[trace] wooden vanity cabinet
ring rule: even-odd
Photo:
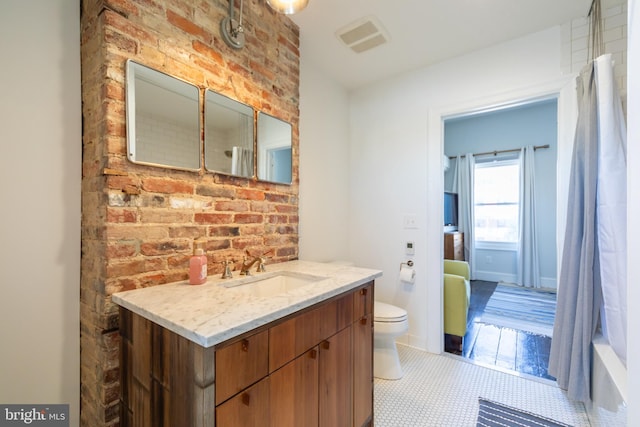
[[[253,426],[330,426],[373,426],[373,324],[372,319],[373,281],[360,287],[211,348],[206,349],[121,307],[122,358],[121,365],[122,401],[121,426],[153,426],[170,425],[220,427]]]

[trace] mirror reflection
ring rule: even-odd
[[[128,59],[126,73],[127,145],[129,161],[137,163],[186,170],[199,170],[201,163],[199,89],[195,86],[168,75],[132,61]]]
[[[209,171],[250,178],[254,176],[254,154],[253,150],[254,138],[254,112],[252,108],[239,102],[209,90],[205,90],[205,168]]]
[[[265,113],[259,112],[257,122],[257,153],[258,179],[271,182],[288,184],[292,184],[292,126],[288,123]]]

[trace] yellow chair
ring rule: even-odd
[[[467,329],[467,319],[470,302],[470,274],[469,265],[466,261],[444,260],[444,333],[459,337],[459,350],[462,350],[462,339],[466,333]]]

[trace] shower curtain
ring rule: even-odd
[[[620,340],[616,345],[623,354],[619,355],[624,361],[626,353],[626,213],[626,140],[620,100],[614,82],[610,55],[603,55],[584,68],[578,80],[579,113],[575,138],[569,189],[566,232],[557,298],[557,305],[548,373],[556,377],[559,386],[567,391],[571,399],[586,402],[590,397],[591,342],[597,328],[601,310],[604,306],[602,317],[609,340]]]
[[[232,174],[235,175],[247,177],[251,177],[253,174],[253,150],[241,147],[234,146],[232,150]]]
[[[473,154],[469,153],[463,156],[457,156],[454,173],[453,189],[458,195],[459,213],[458,226],[458,230],[464,234],[464,245],[465,259],[469,264],[471,280],[475,279],[476,275],[475,264],[474,260],[475,256],[474,219],[474,200],[473,196],[474,182],[475,159]]]

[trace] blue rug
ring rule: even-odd
[[[479,410],[476,427],[515,427],[519,426],[534,427],[571,427],[571,426],[545,417],[517,409],[495,402],[483,398],[479,398]]]
[[[481,322],[498,326],[511,328],[545,336],[552,336],[556,304],[556,293],[536,290],[516,286],[499,284],[490,298],[481,318]]]

